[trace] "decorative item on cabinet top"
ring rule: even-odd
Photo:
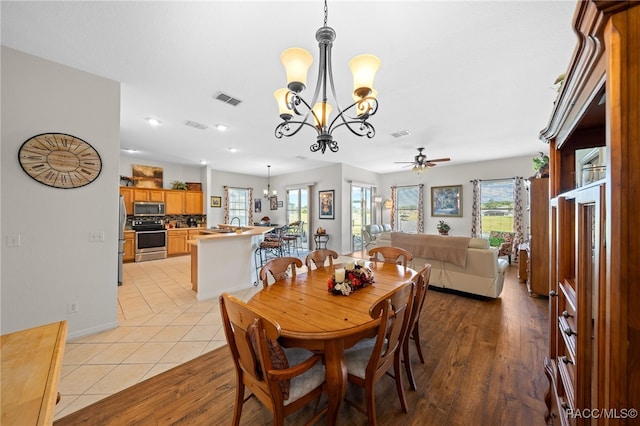
[[[159,167],[140,165],[133,164],[132,167],[132,174],[135,187],[144,188],[163,189],[163,169]]]

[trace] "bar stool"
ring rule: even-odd
[[[259,270],[265,263],[274,258],[284,256],[284,243],[282,237],[282,228],[276,228],[273,232],[266,234],[262,242],[261,241],[254,253],[254,259],[256,266],[256,281],[254,285],[257,285],[259,281]]]

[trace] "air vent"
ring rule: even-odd
[[[215,95],[215,99],[219,100],[227,104],[229,104],[233,106],[238,106],[242,101],[238,99],[221,92],[219,92]]]
[[[392,133],[391,134],[394,138],[398,138],[406,136],[408,136],[411,134],[410,131],[406,130],[402,130],[404,131],[400,131]]]
[[[192,121],[188,120],[184,123],[187,126],[195,128],[200,130],[204,130],[208,128],[208,126],[207,125]]]

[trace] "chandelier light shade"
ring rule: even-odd
[[[285,68],[287,76],[287,87],[291,90],[298,93],[302,91],[306,88],[307,73],[313,62],[313,56],[307,50],[300,48],[288,48],[281,55],[281,61]]]
[[[312,152],[325,152],[327,148],[334,153],[340,149],[332,134],[336,128],[344,126],[357,136],[372,138],[375,134],[375,129],[367,120],[376,113],[378,108],[377,93],[373,87],[375,75],[380,66],[380,61],[375,55],[365,54],[357,56],[350,61],[349,66],[353,75],[354,86],[352,94],[353,102],[343,109],[338,101],[334,84],[331,59],[331,49],[337,33],[332,28],[327,26],[328,9],[326,0],[324,4],[324,26],[317,30],[316,39],[319,44],[319,59],[318,78],[312,99],[309,103],[300,95],[307,87],[307,73],[314,60],[310,52],[300,48],[288,48],[281,55],[281,60],[285,68],[287,77],[287,87],[276,90],[274,96],[278,104],[279,115],[283,121],[275,129],[276,138],[295,136],[304,126],[315,128],[317,135],[316,142],[309,147]],[[327,96],[331,94],[333,98],[330,105]],[[334,117],[329,117],[334,108],[336,113]],[[300,117],[294,120],[294,116]]]
[[[277,197],[277,191],[274,189],[271,193],[270,182],[270,171],[271,165],[268,165],[268,182],[267,189],[263,189],[263,194],[265,199],[270,199],[273,197]]]

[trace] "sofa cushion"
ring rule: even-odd
[[[471,238],[471,239],[468,246],[469,248],[488,249],[489,247],[489,240],[480,238]]]

